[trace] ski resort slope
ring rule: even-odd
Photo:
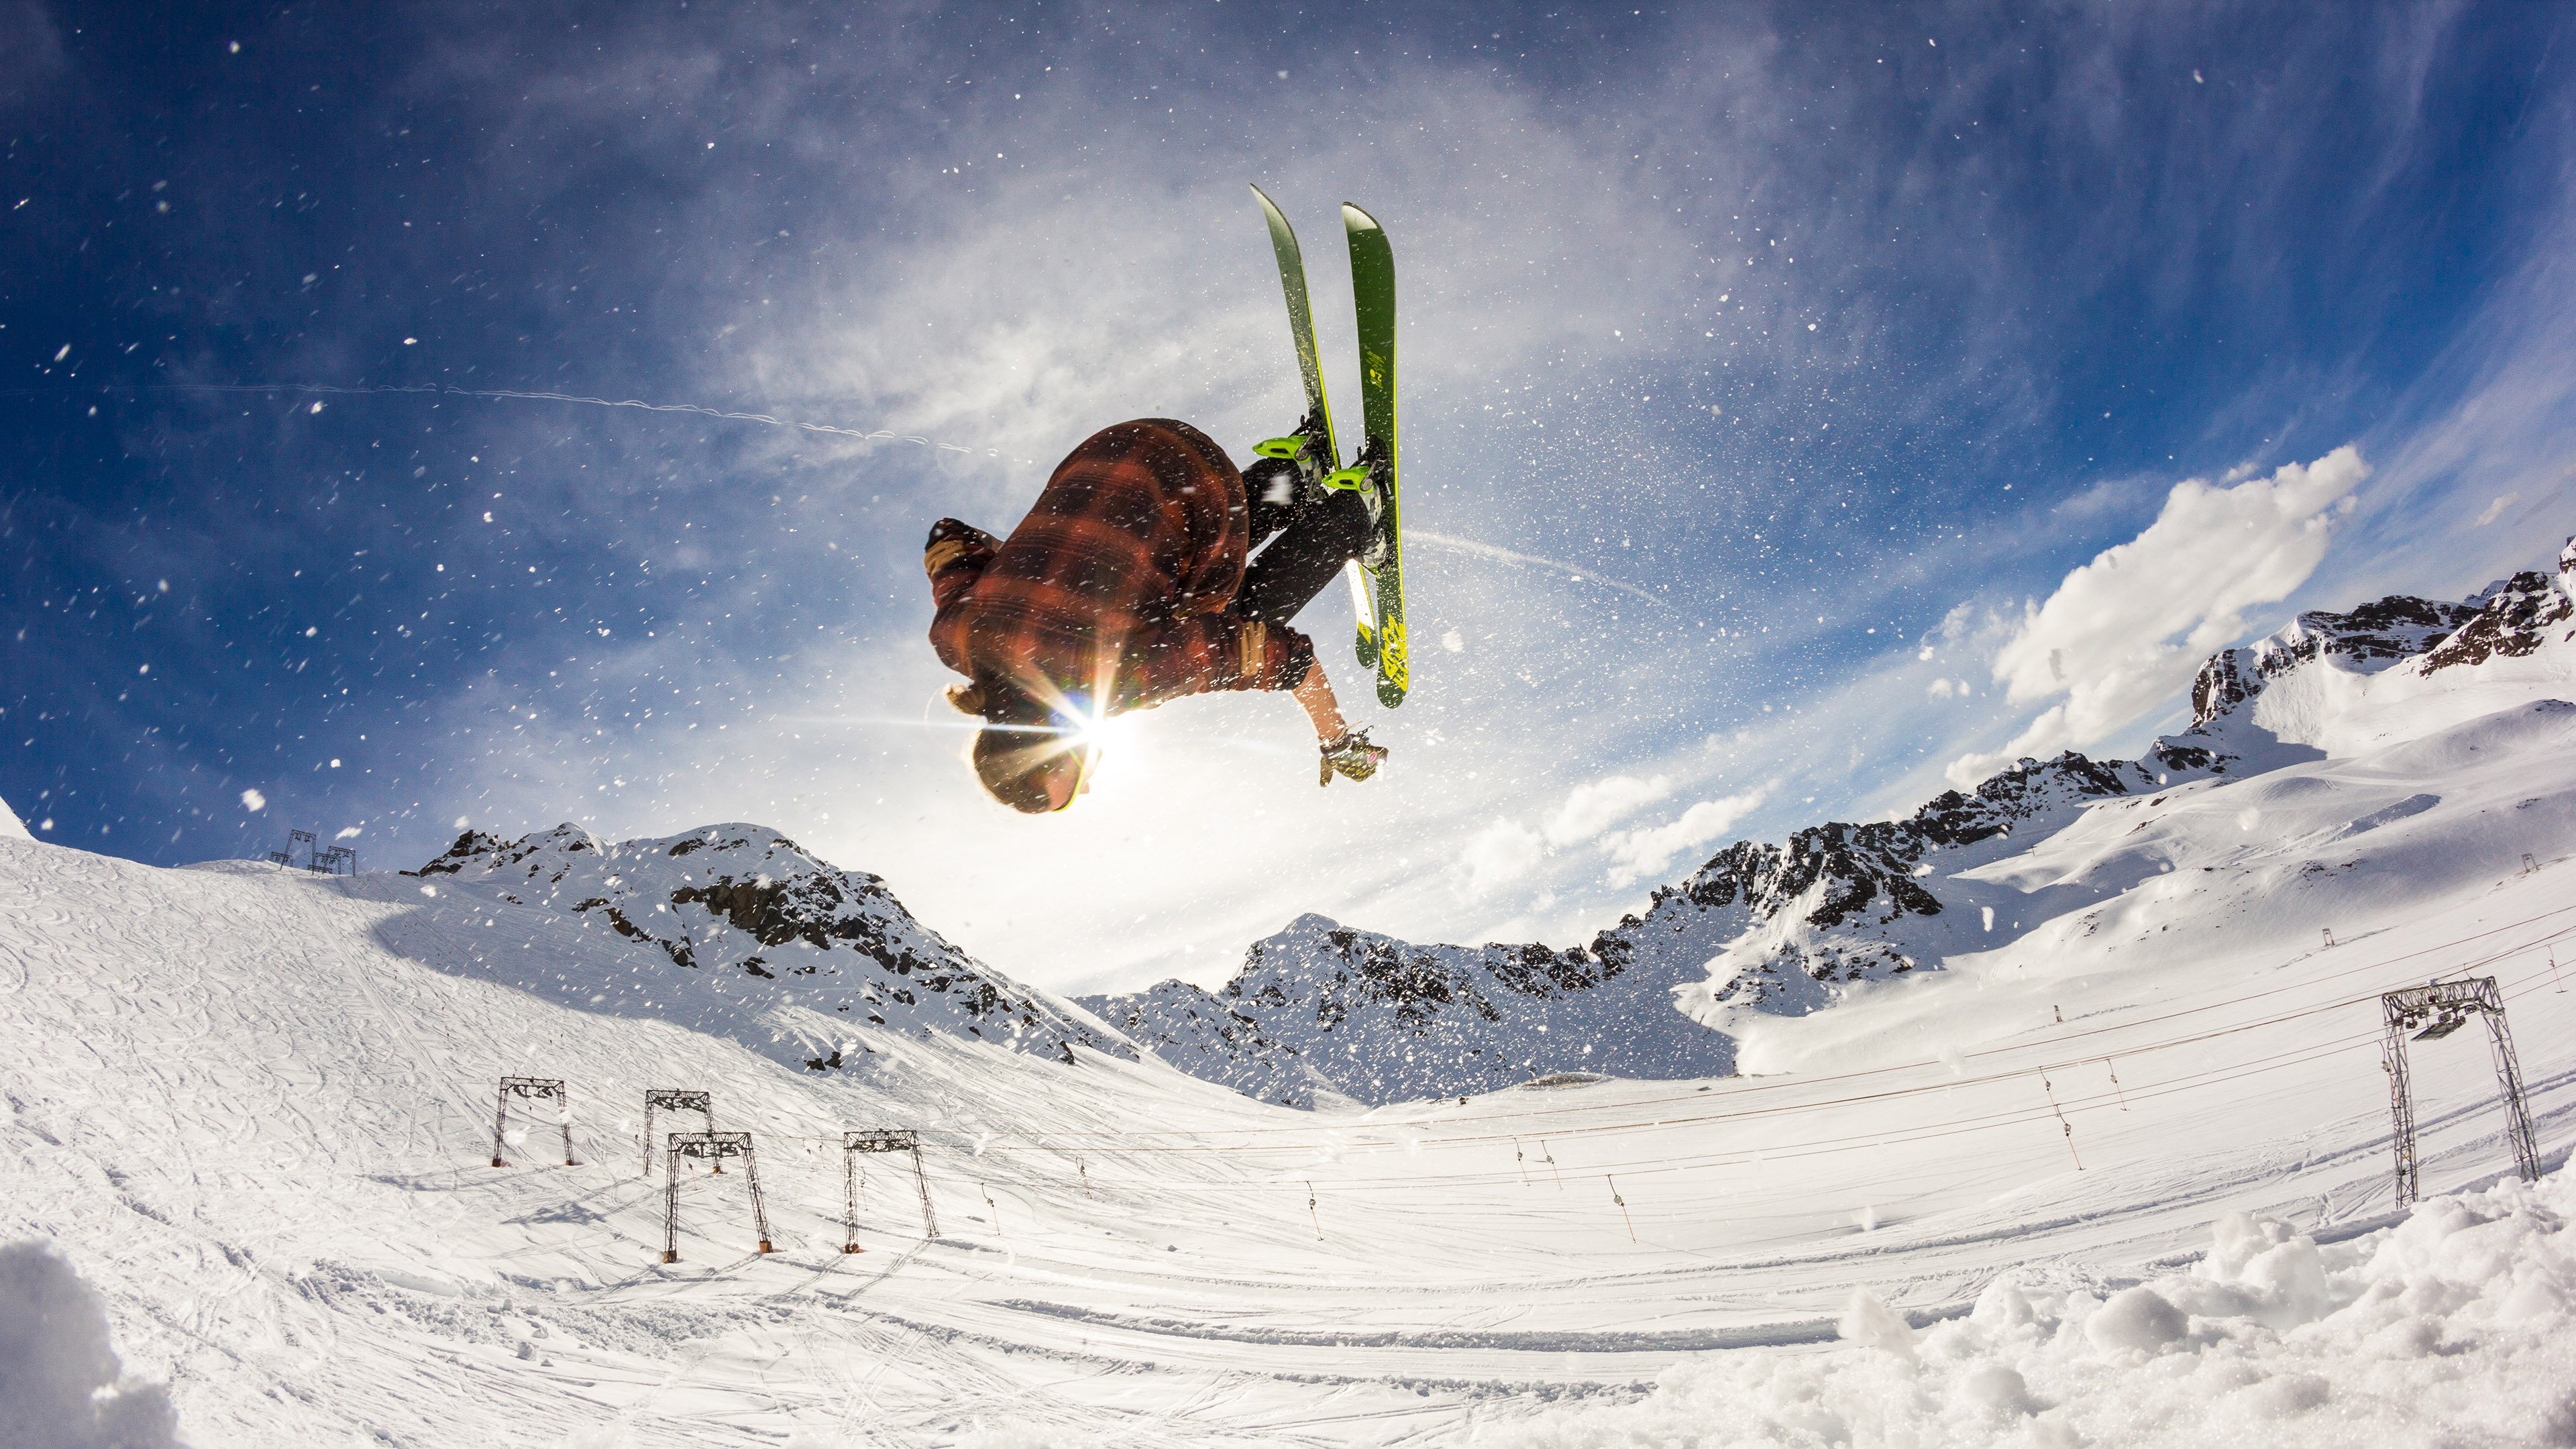
[[[1151,1062],[1045,1056],[873,1028],[847,1071],[802,1070],[776,1044],[819,1029],[760,978],[699,972],[579,917],[409,876],[326,878],[240,865],[165,871],[28,841],[0,841],[0,1025],[12,1190],[0,1203],[0,1239],[49,1239],[103,1295],[128,1371],[167,1384],[191,1444],[1538,1444],[1888,1441],[2195,1443],[2254,1413],[2272,1442],[2351,1442],[2357,1425],[2400,1437],[2466,1408],[2459,1442],[2535,1442],[2563,1408],[2570,1296],[2564,1193],[2440,1212],[2501,1217],[2509,1242],[2394,1225],[2375,992],[2445,973],[2495,974],[2504,987],[2547,1163],[2576,1136],[2576,1000],[2551,967],[2576,936],[2576,706],[2526,702],[2365,754],[2105,804],[2025,858],[1983,866],[2019,890],[2099,900],[1991,953],[1749,1036],[1743,1078],[1534,1086],[1354,1114],[1268,1108]],[[679,1263],[660,1264],[662,1184],[641,1177],[640,1098],[648,1085],[711,1089],[719,1127],[754,1131],[777,1253],[757,1256],[740,1173],[685,1175]],[[2507,1169],[2489,1064],[2474,1029],[2414,1048],[2427,1194],[2458,1193]],[[840,1253],[841,1128],[921,1129],[942,1236],[927,1242],[899,1158],[869,1160],[858,1255]],[[507,1072],[567,1081],[577,1166],[559,1163],[561,1125],[514,1110],[505,1170],[489,1167],[495,1080]],[[2385,1300],[2406,1308],[2367,1358],[2302,1351],[2301,1338]],[[2290,1241],[2289,1278],[2325,1283],[2294,1303],[2240,1282],[2264,1233]],[[2189,1271],[2231,1212],[2235,1268]],[[2185,1309],[2174,1277],[2217,1284]],[[2118,1294],[2149,1281],[2167,1313]]]

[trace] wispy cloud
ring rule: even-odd
[[[1665,871],[1683,852],[1701,850],[1717,842],[1763,802],[1768,791],[1759,788],[1693,804],[1678,817],[1660,826],[1621,832],[1605,841],[1612,863],[1606,877],[1611,886],[1624,887]]]
[[[2247,609],[2279,601],[2303,584],[2325,556],[2333,522],[2353,508],[2352,492],[2369,473],[2357,449],[2347,445],[2308,465],[2286,464],[2269,478],[2220,487],[2192,478],[2174,485],[2155,521],[2134,539],[2108,549],[2069,574],[2045,602],[2032,605],[1993,659],[1992,671],[2014,705],[2056,699],[1998,752],[1965,754],[1951,763],[1947,776],[1964,789],[2016,757],[2090,745],[2122,729],[2187,683],[2204,657],[2244,632]]]

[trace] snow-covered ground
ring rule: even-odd
[[[1026,1050],[838,1009],[844,985],[679,964],[669,941],[608,929],[599,914],[456,876],[327,878],[240,864],[167,871],[21,839],[0,839],[0,1086],[8,1106],[0,1241],[42,1239],[101,1297],[139,1422],[164,1384],[190,1444],[946,1445],[2576,1443],[2576,1189],[2560,1168],[2576,1135],[2576,1001],[2555,964],[2576,944],[2576,713],[2550,655],[2498,660],[2337,697],[2335,748],[2280,752],[2280,767],[2099,800],[2040,842],[1959,871],[1993,900],[2048,907],[1928,971],[1852,984],[1833,1008],[1746,1025],[1735,1078],[1571,1081],[1361,1109],[1268,1106],[1115,1049]],[[2489,1060],[2475,1029],[2413,1048],[2427,1203],[2394,1210],[2377,992],[2461,972],[2500,979],[2550,1179],[2512,1184]],[[741,1168],[683,1177],[679,1263],[661,1263],[663,1182],[642,1176],[641,1095],[648,1086],[712,1090],[718,1127],[754,1132],[777,1253],[756,1255]],[[78,1319],[83,1294],[40,1252],[0,1255],[0,1374],[103,1383],[99,1358],[31,1368],[28,1293]],[[920,1129],[941,1233],[927,1242],[900,1158],[868,1159],[858,1255],[841,1253],[842,1129]],[[577,1166],[559,1163],[560,1124],[513,1105],[503,1170],[490,1167],[495,1083],[505,1073],[565,1079]],[[2405,701],[2403,727],[2361,728],[2376,690]],[[822,1070],[814,1043],[863,1046]]]

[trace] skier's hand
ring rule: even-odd
[[[1386,748],[1372,743],[1368,738],[1366,729],[1345,732],[1319,745],[1319,786],[1327,786],[1336,772],[1355,781],[1363,781],[1372,777],[1389,752]]]
[[[962,560],[968,563],[978,572],[999,546],[999,541],[985,531],[952,518],[942,518],[932,527],[925,542],[924,565],[926,574],[935,581],[944,568]]]

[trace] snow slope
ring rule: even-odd
[[[2576,1014],[2544,957],[2576,924],[2564,851],[2527,875],[2500,860],[2534,830],[2455,867],[2449,903],[2385,902],[2350,873],[2284,890],[2205,878],[2057,951],[2013,948],[1783,1025],[1764,1051],[1809,1070],[1683,1084],[1616,1080],[1353,1113],[1264,1107],[1166,1069],[1077,1050],[1078,1062],[866,1025],[872,1049],[838,1074],[781,1061],[767,1033],[790,1025],[742,986],[550,910],[421,893],[415,878],[321,879],[251,866],[166,872],[37,843],[0,844],[0,1096],[9,1104],[0,1240],[50,1239],[104,1295],[126,1365],[169,1388],[190,1444],[1435,1444],[1439,1441],[1610,1441],[1626,1413],[1748,1374],[1797,1374],[1861,1287],[1916,1324],[1951,1323],[2008,1273],[2045,1321],[2177,1269],[2225,1211],[2262,1212],[2330,1243],[2379,1224],[2389,1180],[2370,990],[2473,964],[2504,976],[2549,1160],[2576,1133]],[[640,1177],[635,1105],[647,1084],[711,1087],[721,1127],[754,1131],[779,1254],[753,1257],[736,1177],[687,1179],[679,1264],[659,1264],[659,1186]],[[2436,745],[2484,761],[2436,807],[2379,828],[2413,834],[2531,795],[2535,770],[2559,773],[2546,803],[2505,819],[2567,821],[2568,723],[2502,721]],[[2417,1056],[2430,1190],[2451,1192],[2504,1166],[2481,1049],[2459,1039]],[[837,1128],[924,1128],[943,1238],[924,1244],[905,1185],[871,1162],[859,1257],[839,1254]],[[579,1166],[543,1165],[555,1125],[514,1116],[513,1169],[487,1169],[492,1080],[507,1072],[568,1078]],[[2038,1342],[1981,1348],[2054,1406],[2118,1365],[2086,1340],[2037,1365]],[[2423,1372],[2483,1373],[2477,1315],[2434,1293]],[[2167,838],[2228,842],[2237,815],[2215,793],[2153,812]],[[2282,828],[2353,819],[2381,782],[2356,776],[2313,788]],[[2538,1432],[2533,1382],[2499,1378],[2490,1413]],[[2227,1370],[2251,1386],[2314,1368],[2250,1355]],[[2348,1413],[2298,1378],[2281,1413]],[[1610,1414],[1596,1430],[1539,1412]],[[2345,944],[2311,947],[2321,912]]]
[[[2187,856],[2116,924],[2039,950],[2030,940],[1775,1026],[1760,1054],[1803,1070],[1697,1082],[1604,1081],[1354,1112],[1270,1108],[1162,1067],[1075,1049],[1077,1061],[865,1023],[848,1069],[816,1073],[770,1038],[806,1029],[758,978],[695,970],[579,917],[388,877],[324,878],[245,865],[168,872],[42,844],[0,841],[0,1147],[11,1171],[0,1240],[48,1239],[104,1296],[126,1366],[167,1388],[191,1444],[1360,1444],[1620,1442],[1628,1413],[1688,1422],[1705,1384],[1803,1374],[1861,1288],[1918,1328],[1957,1320],[2009,1274],[2040,1323],[2090,1323],[2089,1301],[2173,1276],[2228,1210],[2266,1214],[2330,1246],[2381,1227],[2387,1203],[2386,1110],[2370,991],[2459,967],[2503,977],[2549,1161],[2576,1132],[2576,997],[2556,991],[2545,953],[2576,929],[2566,849],[2521,874],[2517,847],[2564,837],[2576,792],[2566,712],[2531,710],[2423,742],[2427,755],[2319,775],[2246,831],[2220,786],[2134,810],[2052,864],[2078,872],[2127,850],[2266,850],[2230,879]],[[685,1178],[680,1263],[658,1263],[660,1184],[640,1177],[637,1105],[647,1085],[711,1088],[720,1126],[755,1132],[778,1254],[753,1255],[737,1175]],[[2426,1288],[2407,1371],[2479,1376],[2493,1442],[2534,1442],[2558,1389],[2458,1292]],[[2503,1167],[2483,1052],[2463,1037],[2416,1053],[2428,1191],[2454,1191]],[[1975,1346],[2051,1407],[1993,1432],[2075,1421],[2135,1349],[2093,1349],[2083,1331]],[[943,1237],[927,1243],[893,1162],[870,1163],[858,1256],[839,1253],[837,1131],[860,1125],[922,1129]],[[2294,1354],[2237,1354],[2217,1342],[2251,1328],[2202,1325],[2194,1350],[2301,1421],[2342,1425],[2377,1401]],[[514,1114],[511,1170],[489,1169],[492,1083],[506,1071],[568,1080],[578,1167],[547,1166],[556,1125]],[[2316,837],[2343,852],[2386,832],[2378,878],[2282,865],[2281,836]],[[2479,827],[2499,837],[2417,900],[2381,889]],[[1920,1392],[1942,1400],[1979,1365],[1926,1339]],[[2345,829],[2431,776],[2445,802],[2352,836]],[[2095,1442],[2207,1442],[2140,1431]]]
[[[2393,1212],[2377,992],[2444,974],[2496,975],[2507,999],[2545,1164],[2560,1171],[2576,1138],[2576,1001],[2556,960],[2576,944],[2576,709],[2542,681],[2482,695],[2497,663],[2533,669],[2566,641],[2547,641],[2367,691],[2346,717],[2364,749],[2289,746],[2239,710],[2205,733],[2263,762],[2099,795],[2049,766],[1956,818],[1993,832],[1923,854],[1958,939],[1931,969],[1836,981],[1832,1010],[1743,1014],[1734,1077],[1559,1080],[1380,1106],[1289,1109],[1082,1043],[1043,997],[977,1015],[962,984],[880,1024],[839,1008],[906,976],[821,923],[868,919],[886,951],[955,972],[844,876],[773,956],[769,909],[677,897],[710,884],[802,879],[790,846],[743,828],[682,855],[546,841],[472,847],[453,873],[329,878],[240,863],[167,871],[36,842],[0,839],[0,1244],[44,1242],[103,1302],[124,1401],[171,1404],[192,1445],[1409,1445],[2563,1443],[2571,1438],[2568,1183],[2508,1187],[2490,1064],[2473,1031],[2412,1048],[2426,1205]],[[660,1263],[663,1181],[643,1177],[640,1096],[648,1086],[712,1090],[718,1127],[754,1133],[776,1254],[754,1254],[742,1172],[683,1174],[678,1263]],[[918,1129],[941,1232],[927,1240],[900,1158],[867,1160],[856,1255],[841,1253],[842,1129]],[[515,1107],[493,1170],[493,1086],[503,1073],[565,1080],[577,1166],[549,1160],[563,1126]],[[56,1271],[0,1272],[0,1370],[33,1292],[77,1299]],[[1828,852],[1796,892],[1811,916],[1853,875]],[[1855,926],[1916,923],[1877,876]],[[1666,926],[1702,908],[1672,891]],[[2371,733],[2381,704],[2412,721]]]
[[[2522,573],[2455,605],[2393,595],[2345,614],[2312,611],[2258,644],[2213,655],[2195,683],[2193,728],[2157,742],[2140,761],[2024,760],[1968,793],[1946,792],[1904,819],[1801,829],[1784,844],[1739,841],[1583,947],[1416,945],[1308,915],[1251,949],[1239,974],[1214,993],[1180,981],[1083,1003],[1182,1070],[1291,1106],[1344,1097],[1374,1104],[1483,1089],[1566,1070],[1673,1079],[1727,1071],[1768,1021],[1807,1016],[1881,985],[2031,936],[2048,943],[2172,865],[2139,857],[2060,877],[2019,865],[2097,815],[2335,757],[2354,757],[2537,699],[2576,699],[2576,642],[2565,570],[2576,567],[2572,540],[2556,574]]]
[[[32,838],[24,824],[4,800],[0,800],[0,839],[28,839]]]
[[[1677,1367],[1639,1404],[1557,1410],[1477,1440],[1518,1449],[1632,1446],[2115,1444],[2566,1444],[2576,1428],[2576,1331],[2576,1178],[2561,1170],[2534,1188],[2518,1181],[2434,1203],[2395,1227],[2327,1245],[2279,1220],[2231,1212],[2217,1223],[2209,1251],[2192,1263],[2122,1288],[2027,1287],[2010,1273],[1992,1279],[1969,1313],[1918,1332],[1865,1292],[1856,1294],[1839,1327],[1849,1346],[1821,1356],[1715,1355]]]

